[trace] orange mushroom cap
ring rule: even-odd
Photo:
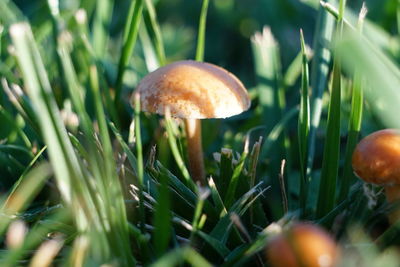
[[[372,183],[380,185],[391,185],[400,184],[400,131],[395,129],[385,129],[373,133],[362,139],[356,147],[353,153],[352,162],[353,170],[358,177],[369,183]]]
[[[212,64],[188,60],[175,62],[160,68],[150,73],[142,79],[137,88],[137,91],[140,95],[143,110],[154,113],[164,114],[166,108],[169,108],[172,116],[176,117],[197,119],[210,118],[226,118],[240,113],[248,109],[250,105],[250,100],[247,91],[239,79],[229,72],[222,68]]]
[[[267,257],[272,267],[331,267],[336,265],[339,255],[339,248],[331,237],[323,230],[319,227],[308,223],[299,223],[292,226],[289,230],[284,232],[273,239],[268,245],[266,251]]]

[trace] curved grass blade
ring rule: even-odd
[[[14,184],[11,190],[9,195],[6,200],[4,206],[7,206],[7,204],[10,200],[11,197],[15,192],[27,175],[31,170],[34,164],[35,164],[46,149],[48,147],[44,146],[35,156],[31,161],[19,178]],[[38,184],[40,184],[39,182]]]
[[[196,186],[191,178],[191,177],[182,157],[179,151],[177,143],[172,126],[173,121],[172,123],[170,112],[167,108],[165,115],[166,128],[168,136],[168,139],[172,153],[177,164],[183,176],[186,185],[195,192],[196,192]]]
[[[21,177],[7,198],[1,209],[2,214],[7,216],[3,216],[0,225],[0,234],[2,234],[5,230],[11,220],[12,216],[16,215],[16,213],[22,212],[30,203],[34,198],[40,191],[49,177],[52,175],[53,171],[49,163],[43,163],[30,170]]]

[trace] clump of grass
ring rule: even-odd
[[[301,219],[325,227],[345,249],[342,258],[342,266],[357,266],[361,261],[367,266],[395,266],[400,261],[390,246],[397,245],[398,223],[388,227],[385,214],[393,207],[386,203],[379,188],[369,186],[355,180],[351,168],[351,155],[360,135],[381,127],[399,127],[396,109],[400,102],[398,90],[399,69],[388,55],[389,42],[386,38],[377,45],[374,38],[376,33],[398,42],[365,18],[365,10],[361,10],[358,22],[350,8],[345,11],[346,1],[340,1],[338,10],[332,1],[320,2],[312,52],[308,53],[305,41],[309,28],[301,32],[297,55],[290,64],[282,64],[280,43],[273,33],[275,28],[266,28],[251,39],[257,85],[249,90],[254,104],[247,113],[222,122],[206,121],[205,139],[214,134],[206,153],[207,184],[202,188],[194,184],[187,169],[186,146],[181,122],[167,116],[161,119],[141,112],[139,98],[128,99],[140,77],[169,61],[163,31],[153,1],[132,1],[124,17],[124,26],[117,35],[111,33],[116,15],[109,11],[120,3],[106,0],[96,5],[87,4],[76,10],[62,10],[57,1],[49,1],[44,13],[52,22],[31,20],[11,1],[0,1],[0,74],[1,82],[0,121],[5,125],[0,148],[0,160],[9,167],[3,171],[12,178],[7,188],[2,188],[0,234],[3,239],[0,260],[2,266],[50,264],[73,266],[103,265],[120,266],[146,265],[171,266],[186,264],[197,266],[269,265],[263,254],[266,244],[286,227]],[[207,58],[209,18],[220,4],[204,0],[198,10],[200,15],[195,59],[201,61]],[[129,80],[128,73],[137,75],[135,81]],[[217,129],[225,130],[223,138]],[[109,55],[117,55],[114,62]]]

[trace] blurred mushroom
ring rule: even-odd
[[[334,240],[323,230],[319,227],[308,223],[297,223],[287,230],[279,234],[267,245],[266,252],[267,259],[272,267],[331,267],[337,264],[339,256],[339,249]]]
[[[353,153],[352,162],[354,173],[361,179],[368,183],[384,186],[387,200],[390,204],[400,199],[400,131],[395,129],[385,129],[373,133],[362,139],[356,147]],[[400,211],[389,213],[389,219],[392,224],[400,217]]]
[[[201,138],[201,124],[199,119],[214,118],[224,118],[236,115],[248,109],[250,105],[250,101],[247,91],[239,79],[229,72],[224,69],[212,64],[194,61],[186,60],[172,63],[158,69],[144,77],[137,87],[137,91],[140,95],[142,110],[159,114],[165,114],[166,109],[169,109],[172,116],[184,119],[187,142],[190,173],[195,182],[205,184],[205,176]]]

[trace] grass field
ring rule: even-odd
[[[400,127],[399,113],[400,99],[400,2],[393,0],[348,1],[282,0],[194,0],[190,1],[176,0],[70,0],[0,0],[0,239],[0,266],[276,266],[266,256],[266,248],[279,233],[302,221],[317,225],[329,233],[341,249],[337,266],[400,266],[400,223],[387,218],[399,204],[387,202],[382,187],[363,182],[354,175],[352,167],[353,150],[361,138],[379,129]],[[250,110],[230,118],[202,120],[202,139],[207,182],[202,186],[194,183],[189,172],[187,138],[182,120],[141,111],[140,99],[132,97],[137,85],[146,74],[175,61],[186,59],[209,62],[225,68],[236,75],[247,88],[251,101]]]

